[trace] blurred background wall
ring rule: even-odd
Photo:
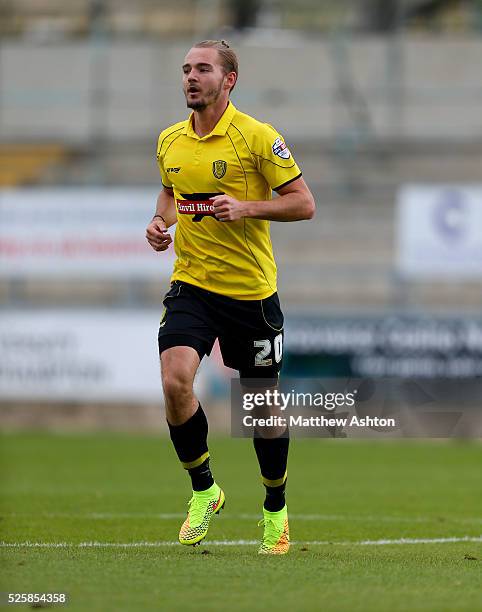
[[[154,156],[158,133],[165,127],[188,116],[181,90],[181,62],[191,43],[208,38],[227,38],[240,55],[240,79],[232,99],[240,109],[276,126],[284,135],[318,202],[315,220],[296,224],[271,224],[279,271],[279,292],[287,314],[285,372],[298,375],[469,377],[482,375],[482,77],[482,2],[478,0],[245,0],[140,0],[134,3],[117,0],[0,0],[0,424],[4,426],[162,427],[158,408],[162,406],[156,340],[162,295],[168,287],[173,254],[155,255],[144,243],[144,228],[151,216],[160,182]],[[226,403],[228,373],[216,355],[204,366],[197,383],[213,407]]]

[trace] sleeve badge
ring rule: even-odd
[[[273,153],[281,158],[285,159],[289,159],[291,155],[289,150],[286,144],[281,137],[277,137],[272,146]]]

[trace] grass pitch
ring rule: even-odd
[[[226,507],[219,517],[214,517],[208,538],[201,547],[187,548],[175,543],[190,493],[187,478],[176,459],[168,439],[121,435],[81,435],[13,434],[1,436],[1,592],[68,592],[68,610],[236,610],[413,611],[482,611],[482,446],[478,443],[376,442],[294,440],[290,453],[288,495],[292,548],[287,557],[261,558],[255,553],[262,529],[257,527],[263,496],[254,453],[249,440],[212,439],[210,444],[214,474],[226,493]]]

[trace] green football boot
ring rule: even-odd
[[[184,545],[195,545],[200,543],[207,535],[211,519],[214,514],[218,514],[225,504],[225,496],[223,491],[215,482],[210,488],[204,491],[193,491],[193,495],[188,505],[188,512],[187,517],[180,529],[179,536],[179,542]]]
[[[258,550],[258,554],[278,555],[282,555],[288,552],[290,545],[287,505],[285,505],[283,509],[277,512],[272,512],[268,511],[263,508],[263,512],[264,518],[259,522],[258,526],[264,526],[264,532],[261,545]]]

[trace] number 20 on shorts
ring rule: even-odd
[[[261,349],[255,356],[255,366],[272,366],[272,359],[267,357],[271,354],[272,348],[270,339],[254,340],[254,346]],[[274,357],[277,364],[281,361],[283,348],[283,337],[281,333],[273,339],[274,353]]]

